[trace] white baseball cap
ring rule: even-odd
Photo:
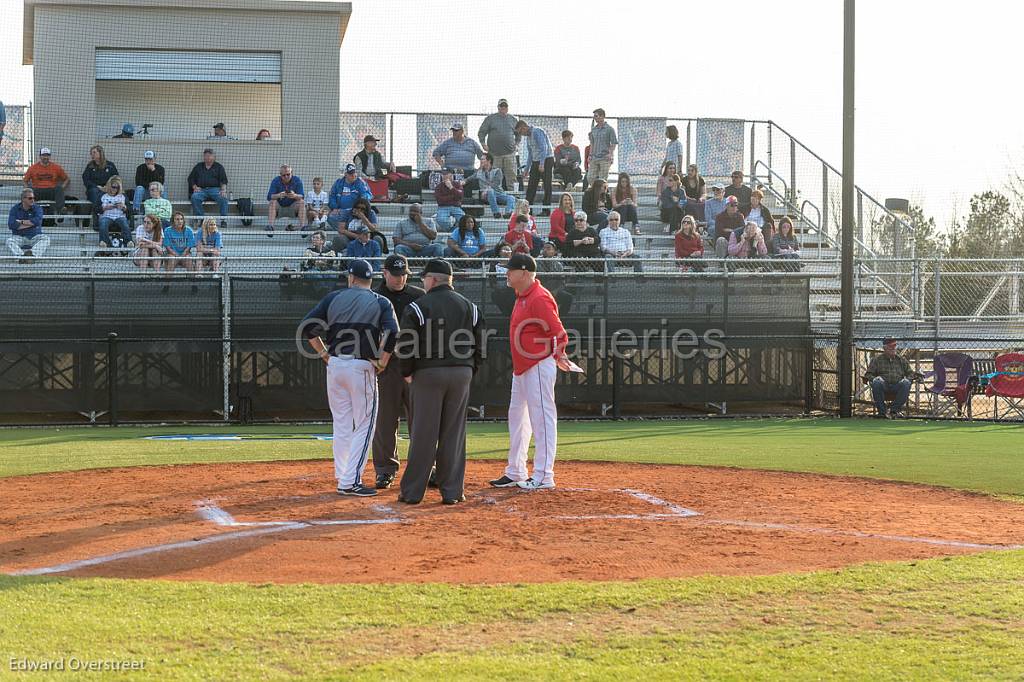
[[[42,149],[41,147],[39,154],[42,155],[51,155],[51,150],[47,147],[43,147]]]
[[[147,159],[151,159],[155,158],[155,153],[150,150],[146,150],[144,154],[144,158]]]

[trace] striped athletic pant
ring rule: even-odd
[[[327,370],[327,387],[328,401],[333,417],[333,450],[335,474],[338,482],[338,488],[347,488],[357,483],[361,483],[372,441],[377,412],[377,382],[374,367],[369,361],[346,356],[330,358]]]

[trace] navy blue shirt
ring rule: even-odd
[[[302,321],[300,328],[306,339],[321,337],[325,341],[331,356],[349,355],[364,360],[376,359],[383,352],[393,352],[397,340],[398,324],[391,301],[376,292],[358,287],[352,287],[331,292],[318,303]]]
[[[29,210],[25,210],[20,201],[10,208],[8,220],[8,226],[14,235],[21,237],[32,238],[42,233],[43,209],[39,204],[34,204]],[[30,220],[33,224],[32,228],[24,229],[20,229],[22,226],[18,222],[22,220]]]
[[[305,194],[302,179],[296,175],[292,176],[290,182],[286,183],[282,177],[278,174],[271,182],[267,195],[267,201],[272,200],[272,195],[284,192],[290,190],[295,193],[304,198]],[[298,199],[283,197],[276,200],[280,206],[288,206]]]

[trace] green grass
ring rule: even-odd
[[[9,659],[142,659],[151,679],[242,679],[300,677],[323,679],[708,679],[850,679],[1023,678],[1024,666],[1024,551],[912,562],[866,565],[809,574],[733,578],[707,577],[657,581],[481,586],[433,585],[253,585],[52,578],[0,578],[0,679],[9,673]],[[1014,425],[820,420],[707,421],[562,424],[559,456],[574,459],[719,465],[868,476],[934,484],[1024,498],[1023,427]],[[0,476],[96,467],[328,457],[329,444],[315,441],[161,442],[138,440],[144,434],[221,431],[272,434],[324,432],[324,427],[270,426],[246,429],[170,428],[0,430]],[[471,428],[469,444],[472,457],[503,458],[508,439],[503,425],[482,424]]]

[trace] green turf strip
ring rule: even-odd
[[[870,564],[839,571],[760,577],[468,587],[441,585],[354,586],[258,586],[146,581],[0,578],[0,641],[6,656],[39,660],[71,656],[87,659],[145,659],[147,675],[155,679],[248,679],[289,676],[379,679],[523,679],[591,676],[602,679],[758,678],[801,679],[828,676],[847,678],[1020,678],[1024,671],[1024,551],[896,564]]]
[[[567,459],[717,465],[864,476],[934,484],[1003,495],[1024,496],[1024,425],[909,421],[776,419],[772,420],[726,420],[562,423],[559,435],[559,457]],[[232,442],[166,442],[142,440],[141,436],[180,433],[235,433],[268,434],[325,433],[328,427],[261,426],[255,427],[44,429],[0,430],[0,476],[101,467],[178,463],[304,459],[330,456],[330,442],[310,440],[263,440]],[[472,424],[467,444],[471,458],[500,458],[505,456],[509,437],[504,424]]]

